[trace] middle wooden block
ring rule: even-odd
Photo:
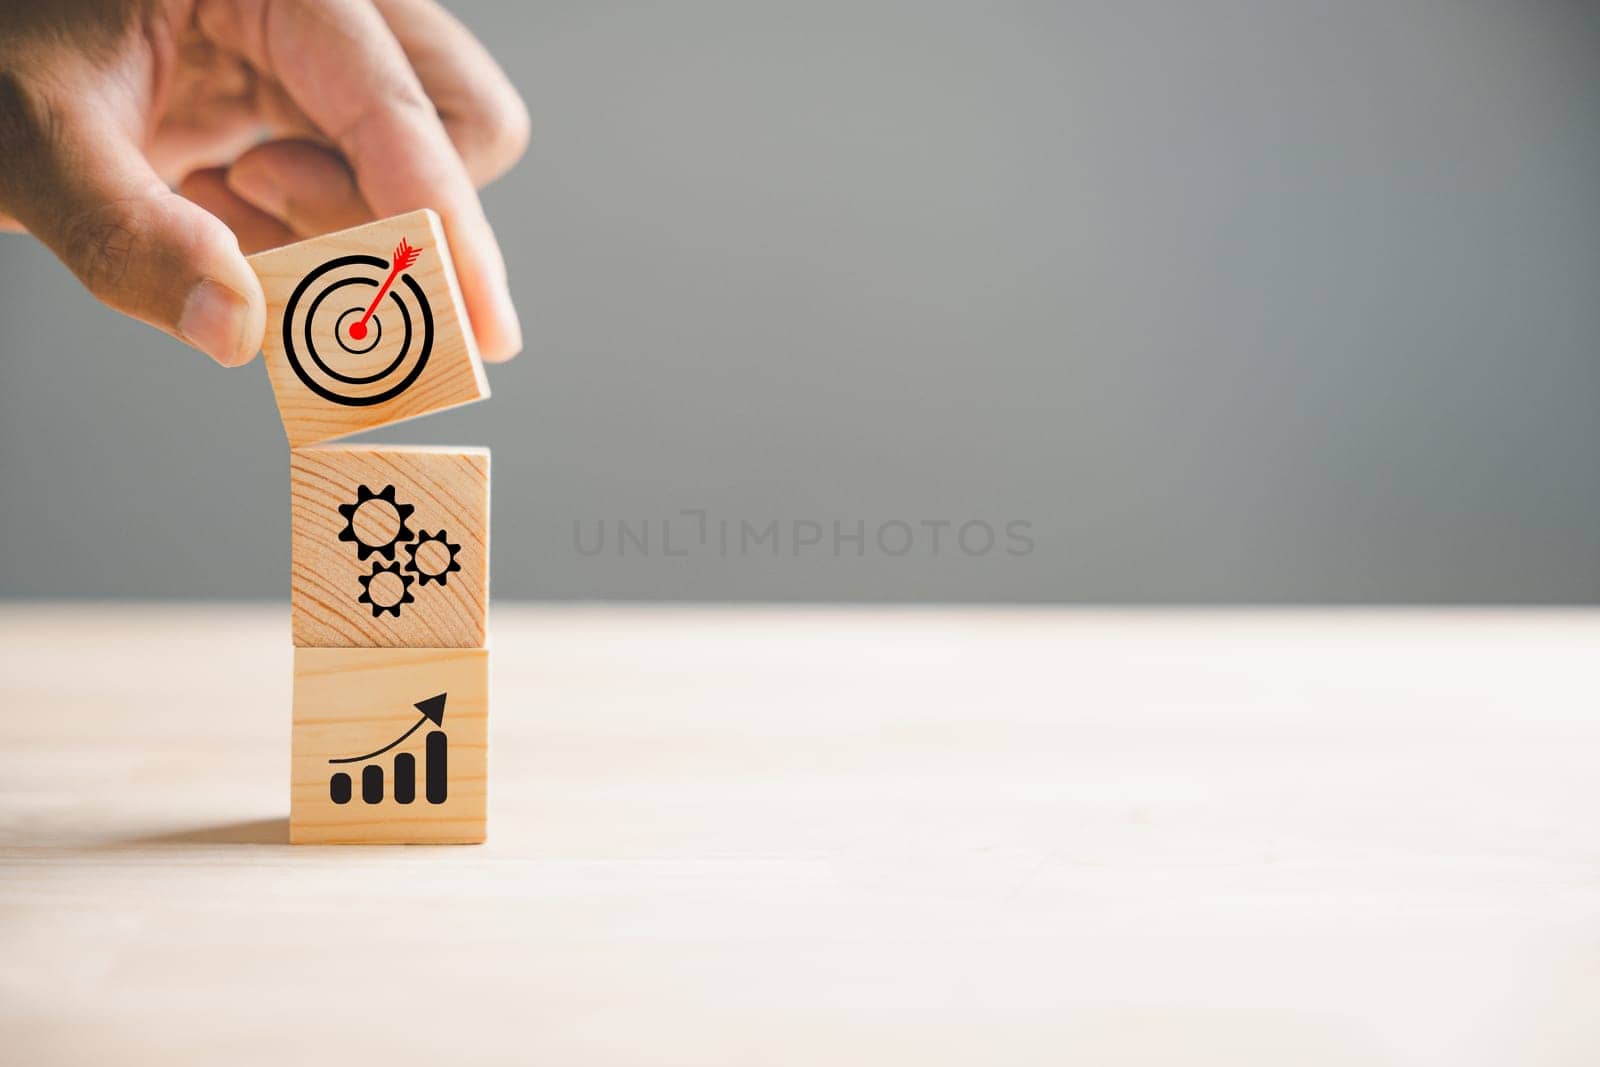
[[[292,631],[296,646],[458,648],[485,645],[488,593],[489,451],[481,448],[332,445],[291,451]]]

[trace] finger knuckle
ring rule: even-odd
[[[498,126],[496,146],[499,156],[507,167],[516,161],[527,150],[532,134],[532,120],[527,108],[520,98],[513,96],[506,109],[506,113]]]
[[[23,189],[36,183],[45,175],[47,164],[58,141],[59,115],[16,72],[0,69],[0,153],[6,164],[0,167],[0,192],[11,200]]]
[[[413,129],[431,120],[436,120],[437,112],[432,101],[413,79],[396,78],[375,91],[340,125],[328,130],[329,139],[348,156],[359,154],[361,147],[377,136],[391,135],[397,130]]]
[[[480,183],[494,179],[508,171],[526,151],[531,137],[531,118],[521,100],[514,96],[483,108],[476,122],[461,124],[457,132],[462,150]]]
[[[63,257],[87,288],[98,294],[116,293],[123,285],[131,265],[135,260],[140,239],[140,229],[134,217],[121,202],[111,202],[96,206],[69,220],[63,229],[62,250]]]

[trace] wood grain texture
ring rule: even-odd
[[[300,648],[295,654],[290,825],[290,841],[297,844],[479,843],[486,837],[488,651],[484,649],[356,649]],[[420,723],[404,742],[376,757],[354,763],[332,764],[328,761],[375,752]],[[423,718],[416,705],[445,694],[441,725]],[[403,803],[397,780],[402,759],[411,760],[412,799]],[[440,756],[449,768],[442,797],[431,795]],[[330,780],[341,775],[349,790],[343,803],[330,796]],[[377,786],[372,796],[363,797],[365,775],[373,775]]]
[[[482,847],[290,847],[284,783],[292,657],[282,605],[0,605],[0,1063],[25,1067],[281,1067],[304,1064],[772,1067],[1046,1067],[1588,1067],[1600,1061],[1595,965],[1600,937],[1600,670],[1600,611],[899,609],[497,604],[494,635],[492,831]]]
[[[486,643],[489,584],[489,450],[481,448],[331,445],[291,450],[291,608],[293,641],[300,646],[357,647],[478,647]]]
[[[261,280],[267,302],[267,329],[263,344],[264,360],[291,448],[319,442],[487,398],[488,386],[438,215],[425,209],[261,253],[248,259]],[[357,342],[348,331],[379,292],[401,238],[421,253],[380,302],[363,338]],[[433,318],[432,345],[417,375],[410,374],[422,351],[423,323],[415,293],[407,286],[407,276],[421,289]],[[313,383],[346,400],[343,404],[318,393],[294,367],[296,361]],[[373,261],[333,265],[336,259],[364,256]]]

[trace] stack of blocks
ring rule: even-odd
[[[420,211],[252,256],[268,302],[265,361],[290,445],[294,670],[290,838],[293,843],[476,843],[485,839],[487,774],[489,453],[487,449],[325,444],[332,439],[488,397],[488,388],[437,215]]]

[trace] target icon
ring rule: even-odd
[[[316,395],[336,404],[355,407],[377,405],[400,395],[416,381],[426,367],[434,343],[434,318],[424,289],[407,271],[423,250],[411,247],[403,237],[389,261],[367,254],[346,255],[323,262],[300,282],[288,301],[283,317],[283,343],[287,361],[301,382]]]

